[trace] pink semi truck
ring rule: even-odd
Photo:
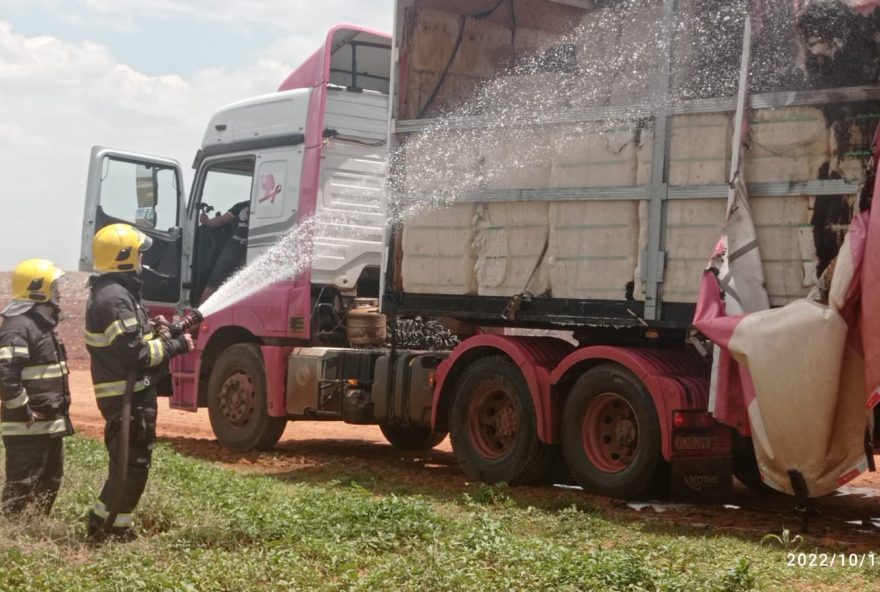
[[[196,352],[175,360],[163,389],[176,409],[207,408],[219,442],[237,449],[271,449],[290,420],[334,420],[379,425],[392,446],[408,450],[431,448],[449,434],[462,471],[485,482],[539,483],[572,475],[591,492],[632,497],[662,485],[683,496],[727,492],[734,472],[750,485],[761,486],[743,417],[722,423],[711,413],[712,356],[691,329],[701,276],[724,221],[736,97],[694,95],[654,105],[630,83],[609,76],[588,101],[551,105],[524,135],[486,124],[487,112],[459,111],[488,82],[502,77],[513,94],[558,87],[597,57],[594,42],[571,34],[571,24],[607,17],[594,2],[541,0],[506,2],[400,0],[396,5],[394,37],[350,25],[332,28],[324,45],[282,83],[278,92],[228,105],[212,116],[194,163],[195,179],[187,201],[178,162],[96,146],[91,155],[81,267],[91,269],[89,242],[96,229],[118,220],[136,224],[154,238],[143,291],[153,314],[179,314],[196,306],[227,235],[198,223],[200,213],[249,201],[248,260],[253,261],[298,224],[323,213],[307,270],[207,317],[198,329]],[[772,305],[779,306],[806,295],[837,251],[854,208],[868,155],[865,122],[876,123],[880,88],[868,84],[827,89],[774,89],[750,97],[751,142],[745,167]],[[416,195],[437,190],[427,169],[465,180],[492,166],[504,174],[487,175],[439,208],[420,209],[402,219],[391,214]],[[639,19],[617,19],[608,39],[644,36],[643,27],[675,17],[670,2],[657,2]],[[680,71],[648,62],[649,70],[665,73],[667,93]],[[510,66],[522,55],[543,55],[527,70]],[[455,135],[458,129],[481,130],[492,142]],[[439,138],[460,138],[454,149],[435,150]],[[565,146],[531,159],[536,145]],[[396,182],[385,188],[390,152]]]

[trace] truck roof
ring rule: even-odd
[[[273,93],[249,98],[226,105],[217,111],[210,120],[203,138],[202,149],[213,145],[291,135],[304,132],[303,127],[305,112],[308,108],[309,92],[306,88]]]
[[[346,24],[340,24],[333,27],[328,33],[325,43],[285,79],[279,87],[279,91],[301,88],[309,88],[324,84],[338,84],[347,87],[353,71],[357,73],[358,87],[363,90],[372,90],[387,94],[389,90],[390,35],[370,28]],[[342,50],[349,47],[349,51]]]
[[[309,89],[325,84],[336,85],[358,91],[372,91],[385,94],[389,92],[390,35],[361,26],[340,24],[330,29],[323,44],[282,82],[277,92],[244,99],[221,107],[212,117],[203,137],[201,148],[249,140],[259,140],[305,133],[304,122],[309,106]]]

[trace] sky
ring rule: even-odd
[[[321,45],[331,25],[346,22],[391,32],[393,0],[32,0],[0,0],[0,253],[0,270],[12,269],[18,261],[35,257],[49,258],[66,269],[76,269],[80,248],[84,198],[90,148],[99,145],[174,158],[183,164],[191,182],[191,163],[211,115],[221,106],[245,98],[275,91],[283,78]]]

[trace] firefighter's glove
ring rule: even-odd
[[[26,406],[28,417],[28,419],[26,424],[29,429],[36,421],[45,421],[46,417],[42,414],[38,412],[33,410],[28,406]]]
[[[26,425],[29,429],[37,419],[36,415],[29,405],[24,405],[23,412],[27,417],[26,421]]]
[[[170,339],[172,336],[169,328],[170,324],[164,316],[160,315],[150,320],[150,322],[153,329],[162,339]]]
[[[186,333],[174,338],[163,338],[164,345],[169,359],[188,352],[194,350],[194,346],[191,335]]]

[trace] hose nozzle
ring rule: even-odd
[[[169,330],[173,337],[177,337],[184,333],[191,332],[192,329],[202,322],[204,318],[201,312],[197,310],[192,310],[176,322],[170,325]]]

